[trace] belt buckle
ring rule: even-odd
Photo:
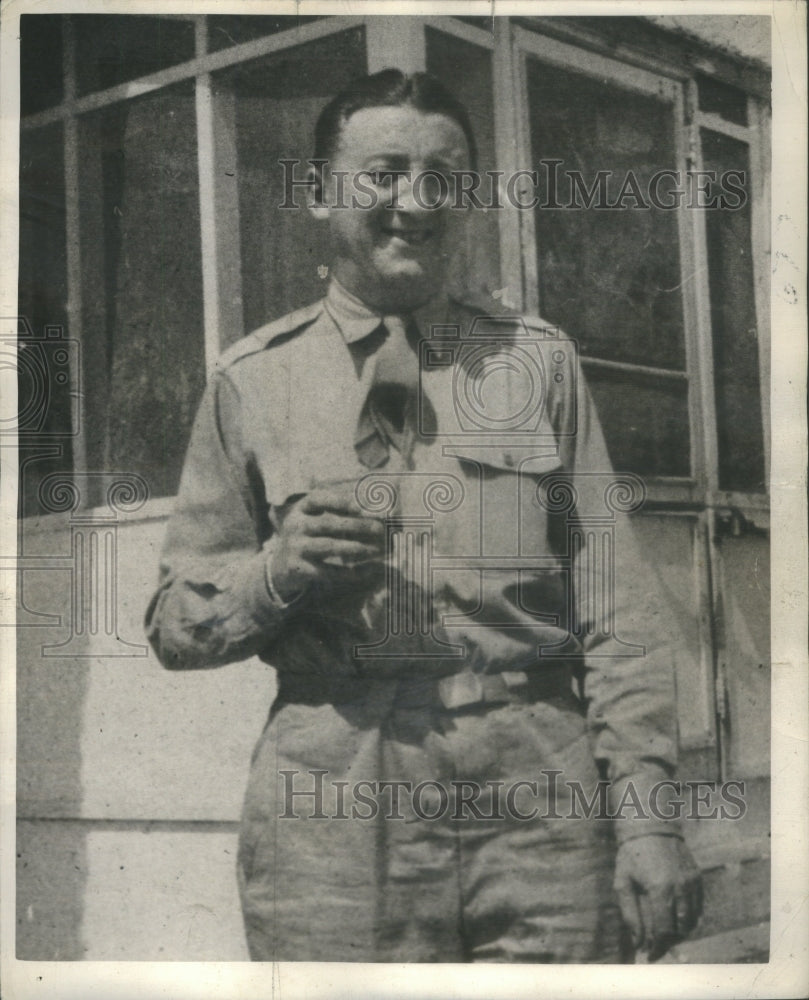
[[[529,681],[528,674],[524,671],[502,671],[499,676],[501,677],[505,686],[509,691],[518,690],[527,687]]]
[[[467,670],[439,679],[438,688],[439,697],[444,707],[448,709],[456,709],[481,702],[484,698],[483,684],[479,675]]]

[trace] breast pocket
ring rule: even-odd
[[[517,444],[506,446],[501,445],[461,446],[452,449],[453,455],[460,463],[469,487],[470,496],[475,498],[473,515],[477,530],[480,554],[484,557],[515,557],[547,553],[547,512],[539,502],[538,493],[542,479],[563,467],[557,449],[552,445]]]

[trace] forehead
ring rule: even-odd
[[[469,149],[463,129],[455,120],[441,113],[425,112],[409,106],[361,108],[343,123],[336,153],[341,160],[356,162],[377,155],[396,155],[422,159],[439,158],[463,162],[469,158]]]

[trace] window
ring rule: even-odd
[[[544,22],[509,18],[81,15],[22,17],[20,309],[32,332],[21,336],[52,351],[58,329],[71,345],[68,380],[50,387],[45,430],[21,441],[23,511],[36,514],[38,481],[49,472],[99,468],[137,471],[148,480],[153,497],[173,495],[205,375],[221,351],[244,333],[322,295],[330,255],[326,235],[305,210],[283,212],[283,159],[305,161],[312,153],[312,122],[323,104],[354,76],[392,63],[435,73],[468,105],[478,142],[481,171],[536,169],[539,206],[531,212],[477,211],[456,263],[455,284],[540,314],[577,340],[615,466],[643,474],[663,501],[706,502],[764,494],[766,471],[765,293],[756,260],[764,260],[760,139],[764,106],[702,65],[699,73],[648,53],[633,63],[628,41],[623,59],[592,42],[597,18],[580,43],[568,23],[559,42]],[[737,211],[649,210],[639,203],[662,170],[682,176],[691,168],[716,173],[715,193],[728,171],[736,171],[744,198]],[[21,407],[33,398],[40,346],[18,367]],[[587,200],[612,202],[622,193],[623,209],[586,209]],[[656,189],[667,198],[676,180]]]
[[[721,502],[732,493],[739,503],[765,491],[765,458],[760,361],[765,353],[759,326],[766,294],[754,267],[756,256],[763,260],[763,238],[754,254],[754,220],[764,193],[750,145],[758,140],[749,97],[736,87],[702,73],[689,80],[683,68],[661,60],[661,72],[619,60],[518,27],[512,31],[522,107],[516,113],[520,161],[536,171],[537,208],[521,215],[525,303],[577,340],[614,466],[644,475],[658,500]],[[704,171],[710,179],[704,196],[694,197],[694,177]]]
[[[78,119],[78,141],[81,152],[78,177],[82,292],[81,330],[84,366],[83,378],[88,401],[85,443],[88,468],[139,473],[147,482],[152,497],[176,494],[183,457],[205,381],[205,371],[195,99],[191,80],[132,101],[117,103]]]
[[[701,144],[704,169],[717,177],[717,183],[710,186],[709,197],[722,197],[720,178],[732,179],[739,194],[733,196],[741,203],[732,211],[706,211],[706,235],[709,275],[718,447],[718,487],[724,491],[763,493],[765,489],[764,443],[760,400],[759,345],[754,294],[755,288],[751,239],[751,195],[749,150],[745,143],[726,135],[701,129]]]
[[[323,296],[326,272],[331,256],[324,225],[318,225],[306,209],[307,198],[300,188],[296,189],[296,209],[278,209],[285,199],[285,177],[280,161],[299,160],[293,174],[297,180],[306,176],[307,159],[313,156],[314,122],[323,105],[351,80],[365,72],[365,39],[360,27],[228,68],[213,76],[213,91],[217,110],[216,133],[234,135],[232,158],[237,190],[232,209],[238,213],[237,247],[244,319],[238,331],[224,331],[223,346],[238,336]]]
[[[251,15],[212,15],[207,18],[208,40],[209,51],[218,51],[228,47],[261,38],[283,31],[287,31],[323,18],[316,16],[280,16],[276,17]]]
[[[72,471],[74,460],[75,435],[80,426],[72,379],[76,378],[79,355],[67,332],[67,266],[63,127],[59,122],[22,133],[20,148],[20,212],[19,315],[25,319],[20,323],[17,366],[20,462],[19,502],[21,513],[34,513],[38,508],[37,490],[40,479],[48,473]]]
[[[426,69],[441,80],[468,109],[478,148],[478,169],[483,173],[496,170],[497,164],[494,130],[492,51],[477,44],[428,26],[426,30]],[[497,292],[500,286],[500,264],[498,211],[485,209],[474,211],[469,221],[467,238],[464,246],[460,248],[455,260],[454,282],[457,288],[474,294]],[[485,206],[492,201],[491,186],[485,182],[481,184],[480,199]]]
[[[194,22],[185,18],[101,14],[97,15],[74,15],[71,21],[75,40],[76,92],[81,96],[147,75],[193,58],[195,53]]]
[[[284,194],[279,158],[310,155],[313,116],[335,91],[366,70],[366,56],[362,18],[24,15],[21,21],[22,100],[20,182],[20,357],[17,363],[20,414],[21,514],[45,513],[38,486],[48,473],[98,470],[136,473],[146,479],[152,499],[175,495],[190,431],[209,368],[224,348],[244,332],[321,295],[324,283],[317,266],[329,257],[307,212],[277,213]],[[91,479],[83,506],[103,503],[102,484]]]
[[[677,214],[648,207],[649,187],[657,173],[677,167],[673,105],[649,94],[623,89],[611,81],[571,72],[537,58],[527,59],[527,94],[531,147],[531,166],[539,175],[539,205],[535,211],[539,304],[542,315],[579,342],[615,467],[651,475],[690,476],[688,401]],[[593,361],[612,361],[617,367],[598,366]]]

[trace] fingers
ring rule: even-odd
[[[649,960],[654,961],[665,953],[678,938],[676,925],[675,898],[673,890],[668,886],[642,893],[639,899],[644,928],[644,943],[649,955]]]
[[[695,870],[687,875],[675,891],[675,905],[676,929],[678,937],[685,937],[696,925],[702,913],[702,881],[698,872]]]
[[[328,560],[332,565],[348,565],[371,561],[378,561],[380,557],[380,549],[377,545],[355,540],[336,538],[329,536],[313,536],[302,539],[298,551],[299,557],[310,562],[320,562]]]
[[[306,514],[315,515],[331,512],[355,517],[360,516],[367,516],[367,511],[363,510],[358,503],[355,496],[355,485],[351,483],[338,486],[332,486],[317,488],[306,494],[300,505],[300,509]]]
[[[316,516],[305,516],[301,522],[301,529],[306,535],[319,536],[356,540],[381,545],[385,537],[385,529],[383,523],[373,518],[344,516],[328,512],[324,512]]]
[[[643,945],[647,949],[650,961],[654,961],[661,956],[674,944],[686,937],[696,925],[701,914],[701,881],[698,875],[679,884],[650,889],[639,895],[638,899],[643,927]]]
[[[623,918],[630,932],[633,946],[637,949],[641,947],[644,939],[643,920],[641,914],[635,889],[629,881],[622,880],[614,885]]]
[[[664,837],[642,837],[623,845],[618,854],[614,884],[625,920],[631,932],[636,949],[644,953],[637,956],[637,961],[654,962],[695,927],[702,910],[702,885],[700,873],[687,848],[679,839]]]

